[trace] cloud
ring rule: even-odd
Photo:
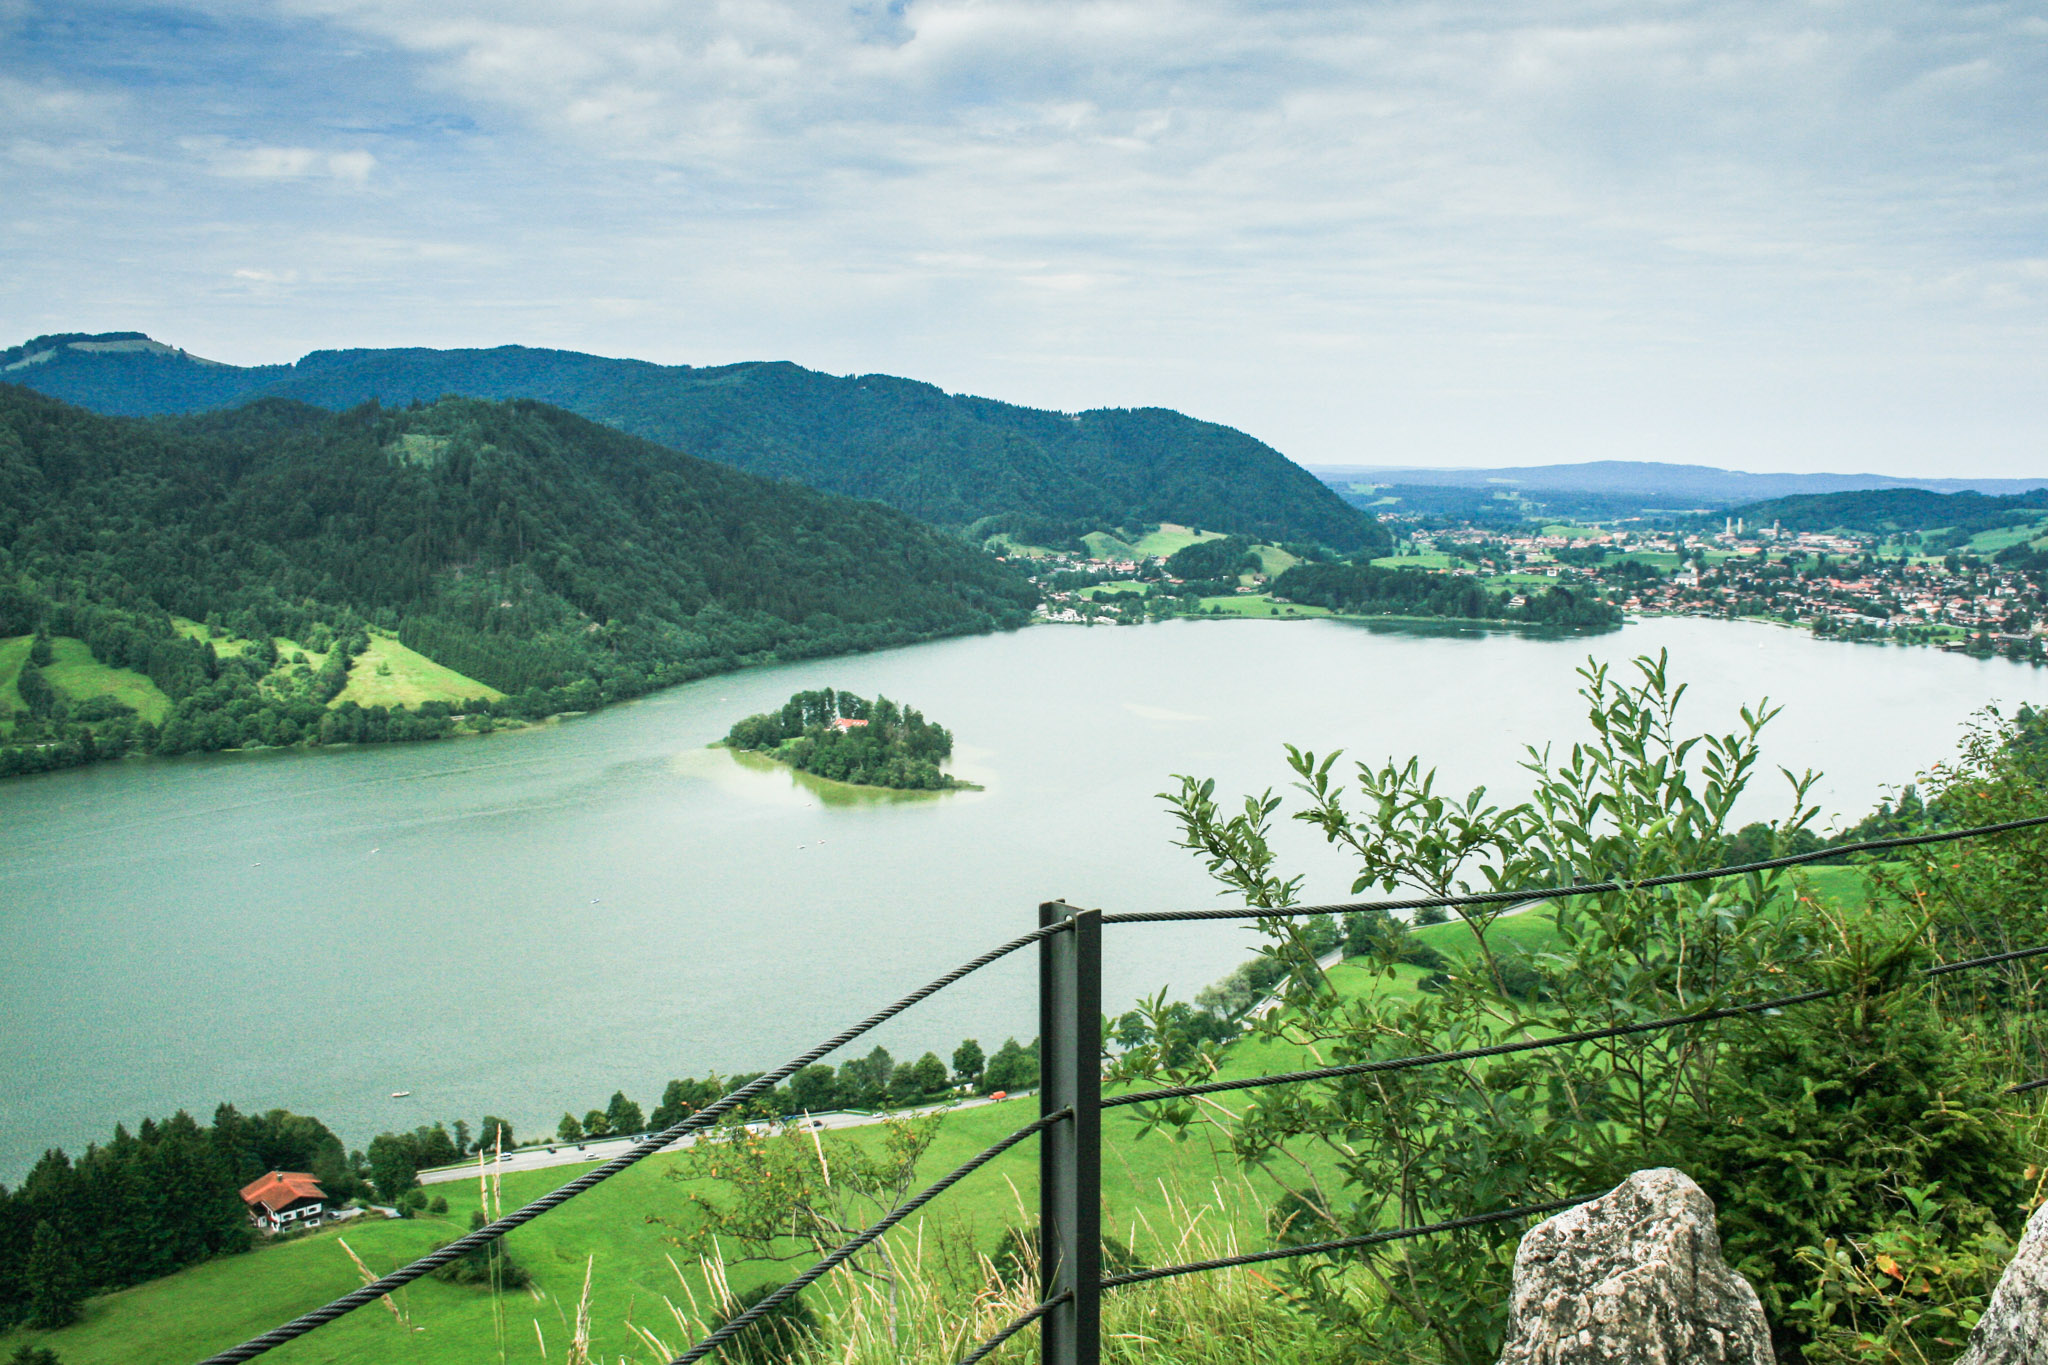
[[[779,354],[842,371],[887,368],[1050,407],[1159,401],[1245,426],[1300,457],[1341,463],[1653,455],[1724,463],[1913,457],[1947,433],[2018,460],[2048,423],[2037,375],[2047,358],[2048,161],[2031,135],[2048,114],[2048,29],[2023,5],[1884,0],[1849,6],[1741,0],[1331,3],[1236,0],[202,0],[168,12],[107,1],[68,26],[23,24],[2,152],[48,206],[148,205],[151,231],[182,223],[216,281],[271,253],[251,244],[320,239],[332,257],[298,282],[303,327],[394,329],[369,310],[431,321],[444,341],[534,340],[696,362]],[[210,174],[208,195],[177,183],[195,159]]]
[[[356,186],[365,185],[376,166],[376,158],[364,150],[331,152],[303,147],[267,146],[232,147],[195,141],[187,146],[206,163],[213,174],[235,179],[268,180],[330,179]]]

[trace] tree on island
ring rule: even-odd
[[[747,717],[733,725],[724,743],[735,749],[764,752],[795,769],[845,783],[911,790],[943,790],[970,786],[939,768],[952,752],[952,735],[944,727],[927,721],[920,712],[880,696],[872,701],[847,692],[827,688],[795,693],[780,710]]]

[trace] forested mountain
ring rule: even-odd
[[[1169,521],[1246,534],[1260,540],[1321,542],[1342,551],[1391,548],[1384,528],[1271,448],[1239,431],[1163,409],[1104,409],[1070,415],[946,393],[926,383],[880,375],[834,377],[781,361],[694,368],[512,346],[483,350],[390,349],[313,352],[292,365],[241,368],[204,361],[133,333],[42,337],[0,354],[0,377],[103,413],[133,415],[197,412],[262,396],[285,397],[339,411],[373,398],[389,406],[456,394],[493,399],[533,398],[701,458],[851,496],[880,500],[942,527],[965,528],[980,518],[1016,512],[1114,525]]]
[[[1732,508],[1727,515],[1741,516],[1753,527],[1776,522],[1786,530],[1823,532],[1836,529],[1871,532],[1911,532],[1951,528],[1975,533],[2037,519],[2048,512],[2048,486],[2026,492],[1996,496],[1971,491],[1943,493],[1914,489],[1885,489],[1786,497]]]
[[[759,660],[822,655],[1025,624],[1037,590],[989,556],[888,507],[840,498],[679,454],[539,403],[455,399],[399,411],[368,404],[341,414],[278,399],[193,418],[103,418],[14,386],[0,385],[0,639],[35,632],[84,640],[101,663],[147,675],[179,708],[161,729],[135,739],[161,751],[334,736],[332,701],[374,626],[448,667],[511,695],[499,708],[527,716],[580,708]],[[260,646],[231,660],[173,628],[172,615],[216,621]],[[74,741],[51,697],[26,667],[17,685],[48,740]],[[294,689],[274,656],[279,636],[325,654]],[[358,722],[339,738],[381,738]]]

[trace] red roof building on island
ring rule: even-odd
[[[833,723],[838,730],[845,731],[868,726],[869,722],[866,718],[836,718]]]
[[[315,1178],[308,1173],[272,1171],[243,1187],[240,1195],[254,1222],[260,1227],[273,1231],[301,1222],[317,1224],[323,1214],[326,1196]]]

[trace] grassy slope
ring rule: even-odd
[[[335,702],[354,701],[360,706],[411,707],[426,701],[454,701],[481,696],[497,701],[505,694],[443,666],[401,644],[395,637],[372,631],[368,649],[353,661],[347,684]]]
[[[66,636],[52,638],[52,663],[43,670],[45,677],[57,691],[73,704],[103,694],[134,708],[141,718],[156,724],[170,711],[171,701],[145,676],[128,670],[106,667],[95,660],[83,642]],[[12,713],[24,709],[15,686],[22,665],[26,662],[32,642],[30,635],[0,640],[0,718],[11,718]]]
[[[1298,557],[1274,545],[1259,545],[1254,547],[1254,553],[1261,559],[1262,570],[1269,578],[1274,577],[1301,562]]]
[[[1191,544],[1223,538],[1221,533],[1207,531],[1197,532],[1187,526],[1169,522],[1160,524],[1159,529],[1146,535],[1131,545],[1137,553],[1144,556],[1165,557]]]
[[[2015,544],[2033,541],[2048,529],[2048,522],[2038,521],[1974,534],[1971,538],[1968,548],[1977,554],[1987,556]]]
[[[81,701],[93,696],[107,695],[124,704],[133,707],[142,719],[159,723],[171,708],[171,700],[146,677],[128,670],[111,668],[95,660],[84,642],[66,637],[52,639],[53,660],[44,675],[58,691],[73,701]]]
[[[215,635],[205,624],[181,617],[172,617],[174,628],[182,635],[190,639],[213,642],[217,657],[236,657],[250,647],[251,641],[227,634]]]
[[[433,700],[453,702],[475,697],[502,698],[502,692],[445,667],[399,643],[394,637],[372,632],[370,648],[353,663],[348,685],[335,701],[352,700],[363,706],[415,706]],[[143,674],[100,664],[81,640],[58,636],[52,640],[53,660],[43,673],[57,691],[74,703],[105,694],[134,709],[142,720],[160,724],[172,709],[172,701]],[[15,683],[33,641],[30,635],[0,639],[0,733],[11,732],[12,714],[23,709]],[[203,624],[179,618],[174,622],[178,630],[192,639],[210,640],[220,657],[233,657],[249,649],[251,641],[228,635],[214,637]],[[310,668],[317,669],[326,656],[280,637],[275,642],[283,669],[295,654],[305,653]]]

